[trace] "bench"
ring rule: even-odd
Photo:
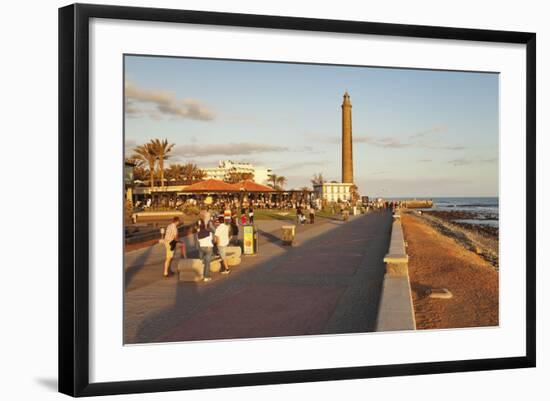
[[[178,279],[179,281],[188,282],[197,282],[202,280],[203,278],[204,265],[202,260],[197,258],[180,258],[177,265]],[[229,267],[231,267],[239,265],[241,261],[241,247],[229,246],[226,249],[227,263]],[[221,271],[221,259],[218,255],[212,258],[210,265],[210,271],[215,273]]]

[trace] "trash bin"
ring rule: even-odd
[[[291,225],[284,225],[286,226],[282,226],[282,241],[284,245],[292,245],[292,243],[295,237],[295,227],[297,226]]]

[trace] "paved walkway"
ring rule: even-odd
[[[174,277],[167,279],[161,277],[164,249],[160,245],[127,253],[125,260],[125,343],[135,343],[285,336],[316,334],[366,332],[374,330],[384,270],[383,257],[388,247],[391,224],[391,213],[381,212],[356,217],[347,223],[319,218],[315,225],[298,226],[296,246],[291,247],[283,246],[278,238],[282,221],[259,221],[260,239],[260,253],[255,256],[243,256],[243,261],[229,276],[215,275],[210,283],[182,283]],[[188,243],[188,249],[192,249],[193,243]]]

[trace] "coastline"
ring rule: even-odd
[[[455,221],[458,213],[464,217],[468,217],[468,212],[453,212],[425,211],[417,216],[434,228],[440,233],[453,239],[466,249],[471,251],[481,256],[487,261],[498,271],[499,267],[499,246],[498,227],[489,226],[459,222]]]
[[[409,256],[409,274],[417,327],[419,329],[432,329],[495,326],[499,324],[499,289],[498,258],[498,241],[496,241],[496,260],[491,261],[490,257],[494,251],[495,240],[482,235],[470,232],[463,228],[454,227],[449,223],[432,216],[403,213],[401,217]],[[431,297],[441,289],[448,289],[453,298],[445,299]]]

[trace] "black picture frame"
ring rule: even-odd
[[[536,34],[532,33],[334,20],[163,9],[76,4],[59,9],[59,286],[59,391],[72,396],[87,396],[227,387],[395,376],[534,367],[536,363],[536,271],[535,249],[536,239],[535,161],[536,131]],[[227,26],[394,36],[524,44],[526,48],[526,197],[526,354],[520,357],[436,362],[272,372],[95,383],[89,381],[89,193],[89,70],[89,23],[91,18],[149,21]]]

